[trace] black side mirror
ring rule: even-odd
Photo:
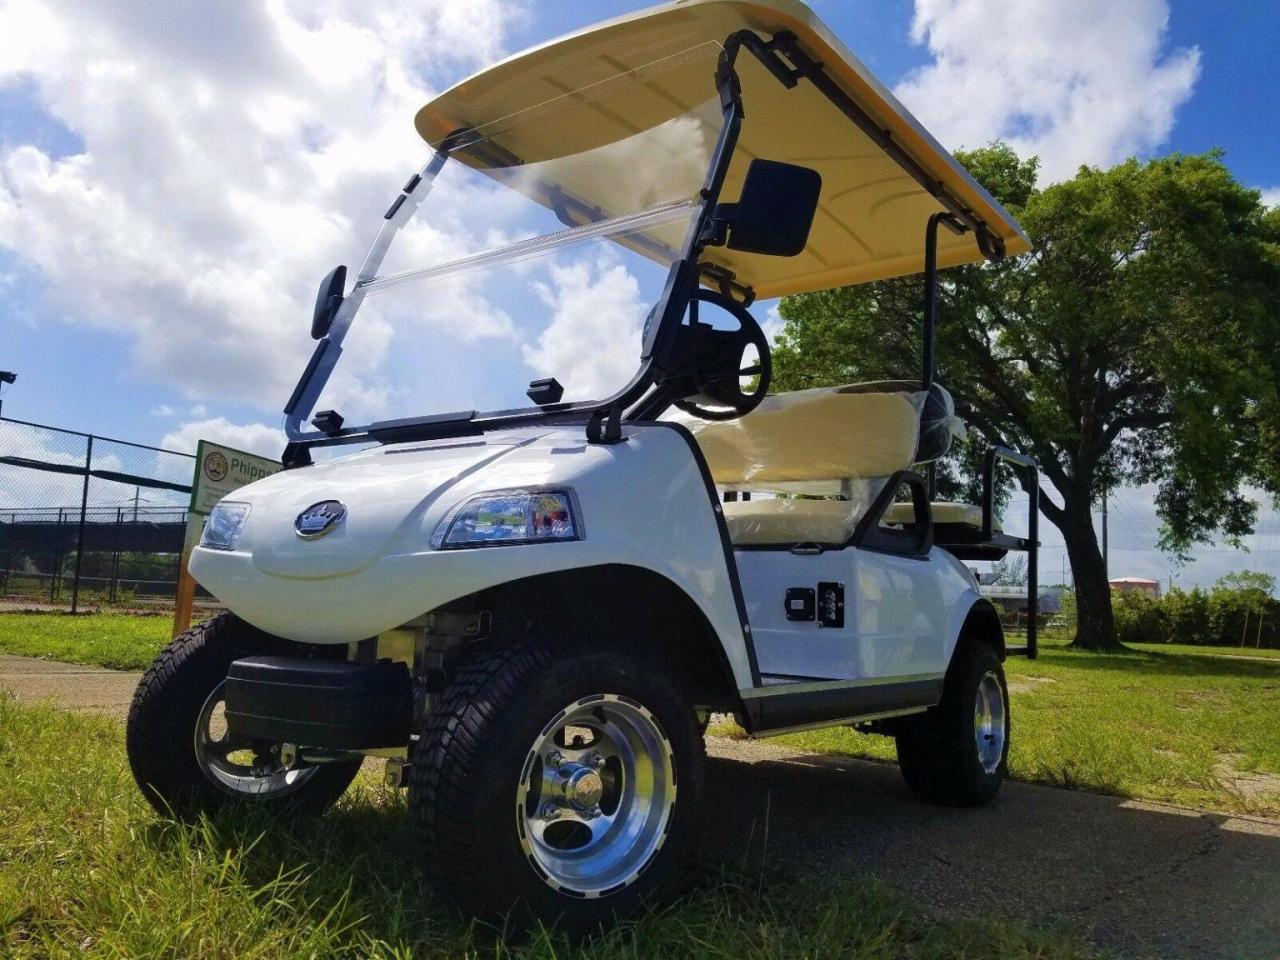
[[[311,337],[316,340],[322,339],[328,332],[334,320],[344,298],[347,269],[345,265],[338,265],[321,281],[314,308],[311,329]]]
[[[804,250],[817,208],[822,182],[819,172],[805,167],[758,158],[751,161],[738,203],[718,205],[717,214],[728,226],[727,247],[739,251],[778,256],[796,256]]]

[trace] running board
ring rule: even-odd
[[[805,684],[779,684],[757,689],[743,699],[748,731],[753,735],[796,728],[850,722],[893,713],[920,710],[936,705],[941,698],[943,679],[929,679],[870,683],[862,682],[840,682]],[[801,686],[809,689],[789,691],[788,686]]]

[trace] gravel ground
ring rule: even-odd
[[[979,810],[950,810],[921,804],[907,790],[893,766],[802,753],[767,742],[710,738],[708,742],[707,825],[703,838],[704,860],[757,868],[760,864],[822,876],[869,873],[900,886],[940,911],[956,915],[1003,915],[1039,925],[1065,923],[1088,930],[1099,944],[1129,954],[1195,958],[1280,958],[1280,821],[1222,814],[1009,782],[994,805]],[[53,699],[63,706],[124,717],[138,674],[0,655],[0,683],[23,700]]]

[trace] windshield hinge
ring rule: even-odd
[[[699,247],[714,246],[723,246],[727,243],[728,233],[737,204],[731,203],[716,204],[712,215],[708,220],[698,240]]]
[[[621,432],[621,420],[622,408],[617,404],[613,404],[608,407],[597,408],[591,415],[586,426],[586,434],[588,442],[594,444],[612,445],[621,442],[624,438]]]
[[[732,107],[736,107],[740,117],[745,116],[742,110],[741,89],[741,83],[731,60],[723,51],[720,56],[715,78],[716,86],[719,91],[722,111],[727,111]]]

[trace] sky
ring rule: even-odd
[[[281,449],[280,409],[310,353],[309,316],[318,280],[336,263],[358,263],[391,198],[427,155],[411,124],[414,112],[437,92],[502,56],[644,4],[619,0],[467,0],[226,0],[0,0],[0,367],[20,374],[3,395],[5,415],[185,450],[202,437],[271,454]],[[817,13],[948,148],[975,147],[998,137],[1042,158],[1043,183],[1069,177],[1079,165],[1220,147],[1236,177],[1280,205],[1280,125],[1274,122],[1273,93],[1280,85],[1280,5],[1252,0],[1206,4],[1185,0],[862,0],[817,0]],[[648,287],[605,254],[543,266],[518,295],[475,283],[445,292],[407,322],[392,310],[372,316],[333,382],[334,401],[373,417],[518,404],[528,379],[555,374],[578,396],[609,388],[633,369]],[[1238,568],[1280,573],[1280,516],[1264,508],[1249,554],[1210,544],[1181,568],[1153,548],[1159,531],[1151,488],[1117,492],[1110,511],[1111,572],[1193,585]],[[408,262],[427,263],[476,249],[467,224],[490,217],[489,243],[523,235],[497,197],[459,186],[404,234]],[[1063,549],[1055,531],[1045,523],[1044,579],[1058,580]]]

